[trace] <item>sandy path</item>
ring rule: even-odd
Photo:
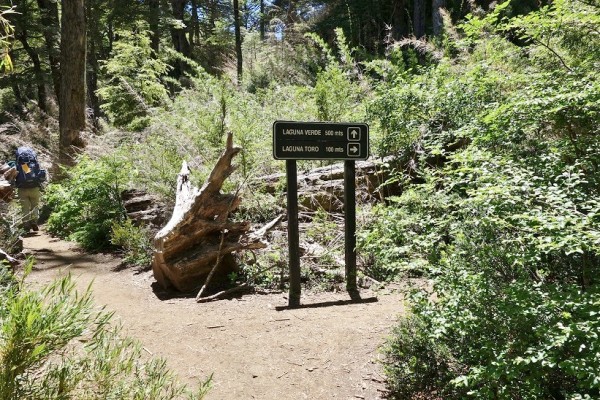
[[[383,399],[385,391],[378,350],[403,307],[402,296],[398,293],[361,291],[364,303],[349,303],[347,293],[302,294],[303,309],[286,309],[286,293],[262,295],[254,294],[235,299],[198,304],[191,298],[165,298],[165,293],[152,290],[153,278],[151,272],[137,274],[130,270],[114,272],[120,260],[108,255],[90,255],[79,252],[73,244],[53,239],[41,233],[24,239],[25,248],[33,253],[38,261],[29,280],[35,283],[47,282],[57,275],[70,271],[82,289],[93,280],[93,291],[97,304],[107,306],[124,325],[126,333],[140,340],[148,353],[166,358],[169,365],[184,381],[191,383],[214,373],[213,386],[207,399]]]

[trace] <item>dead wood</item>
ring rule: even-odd
[[[246,283],[244,283],[240,285],[223,291],[221,291],[209,296],[196,298],[196,302],[201,303],[205,302],[209,302],[238,292],[249,288],[249,285]]]
[[[228,274],[236,269],[235,263],[230,254],[244,250],[266,248],[265,244],[258,235],[250,233],[250,222],[230,222],[227,217],[240,205],[241,199],[238,194],[222,194],[221,190],[223,183],[235,170],[231,160],[242,149],[233,145],[232,134],[228,133],[226,148],[220,157],[203,187],[199,189],[192,185],[190,179],[190,171],[185,160],[178,176],[175,206],[170,220],[154,237],[154,252],[152,264],[154,276],[158,283],[165,288],[173,287],[181,291],[190,291],[198,288],[203,284],[213,268],[218,271],[218,276],[224,280]]]
[[[134,189],[129,189],[121,192],[121,199],[128,218],[132,220],[137,225],[147,226],[153,233],[156,233],[164,223],[164,207],[160,205],[160,203],[157,197],[149,194],[142,190]]]
[[[344,163],[339,163],[314,169],[307,172],[298,174],[298,195],[300,206],[310,210],[316,210],[321,209],[332,212],[339,212],[343,211],[344,175]],[[362,203],[380,201],[389,196],[399,194],[396,187],[382,185],[392,177],[392,171],[397,167],[397,160],[391,156],[386,158],[363,161],[359,161],[355,163],[357,183],[356,200]],[[285,190],[285,174],[280,173],[260,177],[251,185],[260,187],[260,189],[272,194],[280,193]]]
[[[14,187],[9,183],[16,178],[17,174],[16,168],[8,166],[7,164],[2,164],[4,165],[0,165],[0,200],[7,202],[11,200],[14,196]]]
[[[5,250],[0,249],[0,262],[5,261],[7,261],[10,266],[14,268],[16,266],[19,264],[18,260],[14,258],[4,251]]]

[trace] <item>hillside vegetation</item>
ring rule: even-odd
[[[497,399],[590,399],[600,397],[600,166],[600,4],[593,0],[555,0],[546,5],[522,9],[524,2],[508,1],[464,15],[443,13],[443,31],[435,36],[388,41],[381,49],[366,48],[343,23],[327,35],[298,24],[288,36],[274,34],[263,40],[252,30],[244,33],[244,79],[238,82],[230,65],[216,74],[201,57],[195,60],[166,51],[156,58],[146,25],[123,31],[102,64],[98,93],[103,116],[89,133],[87,151],[61,182],[50,184],[45,195],[51,212],[46,228],[55,235],[75,240],[87,249],[120,248],[132,265],[148,266],[149,232],[127,220],[120,200],[123,189],[144,189],[170,208],[174,199],[176,176],[184,159],[190,164],[197,187],[201,185],[222,149],[226,132],[233,131],[234,141],[244,149],[238,160],[239,168],[226,190],[241,188],[245,200],[235,217],[263,223],[281,211],[280,198],[261,190],[256,178],[284,170],[284,164],[271,158],[272,125],[275,120],[368,122],[370,126],[372,157],[394,156],[399,166],[388,183],[403,193],[377,205],[361,205],[358,251],[361,257],[360,273],[383,282],[421,275],[432,285],[410,293],[411,316],[401,320],[384,347],[386,373],[392,398]],[[34,110],[19,114],[6,105],[13,93],[1,89],[0,105],[19,130],[35,124],[39,146],[56,141],[52,129],[41,129]],[[278,283],[270,271],[257,278],[252,272],[281,261],[276,246],[252,263],[243,261],[241,275],[231,279],[252,279],[253,284],[273,286]],[[310,238],[325,245],[337,228],[333,216],[316,212]],[[325,163],[300,161],[301,170]],[[171,72],[180,63],[186,64],[177,78]],[[42,117],[52,127],[51,111]]]

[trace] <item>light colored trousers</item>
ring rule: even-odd
[[[41,196],[41,192],[39,186],[34,188],[18,188],[18,193],[19,201],[21,206],[23,219],[23,225],[37,224],[39,217],[39,205]]]

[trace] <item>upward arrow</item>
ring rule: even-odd
[[[355,139],[357,135],[358,134],[356,130],[352,130],[351,133],[352,138]]]

